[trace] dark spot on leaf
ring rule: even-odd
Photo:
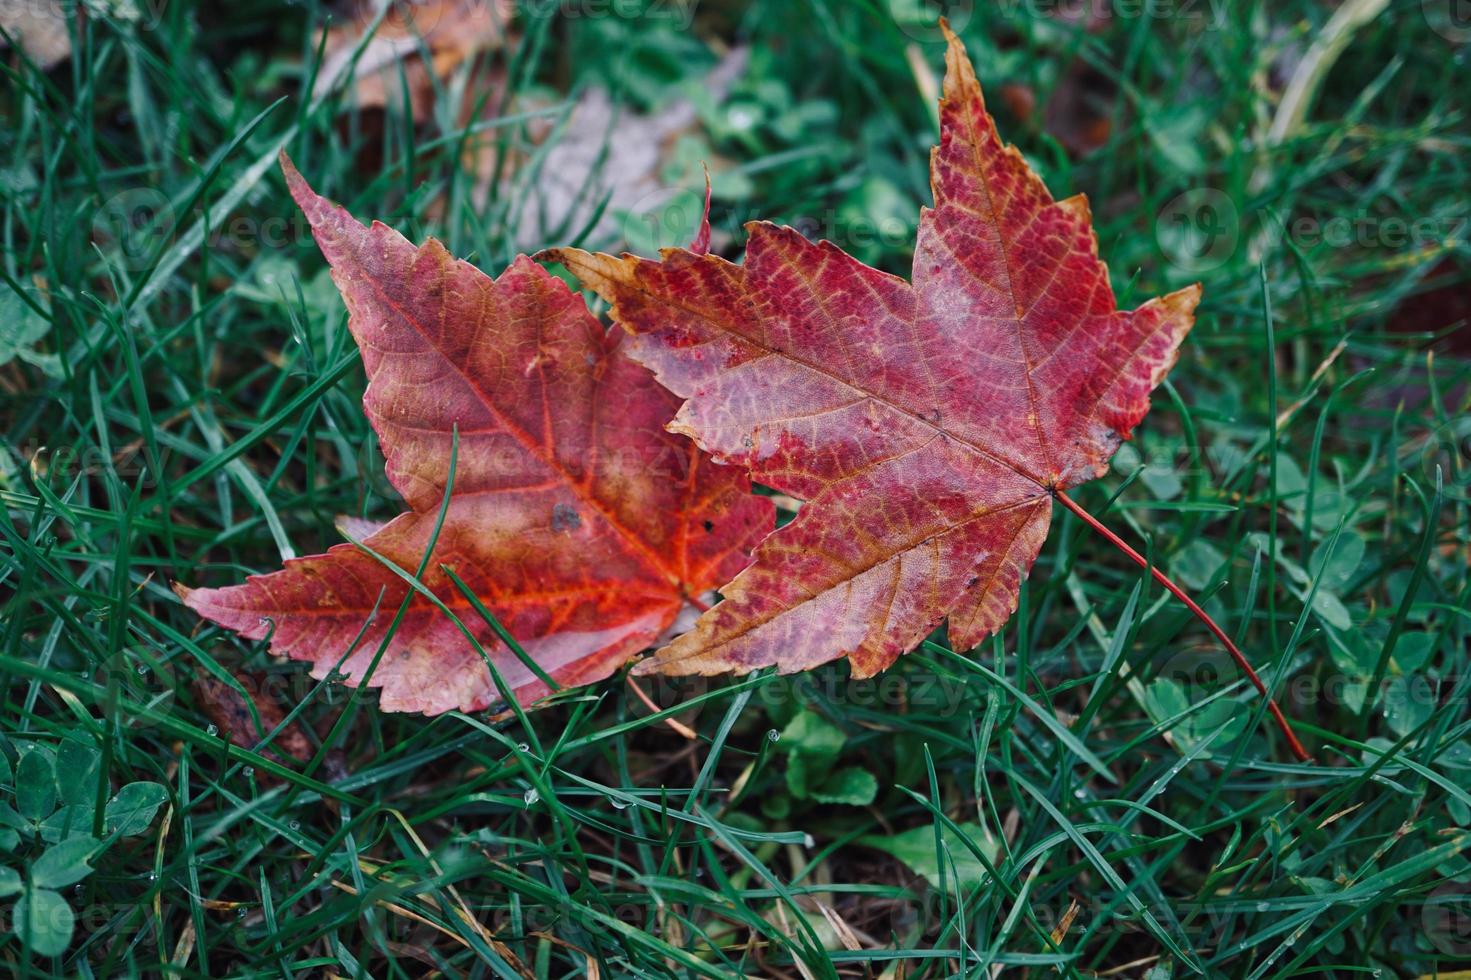
[[[713,522],[709,520],[705,520],[703,523],[703,527],[706,532],[710,532],[713,531],[714,526]]]
[[[973,576],[967,581],[966,588],[974,588],[978,584],[979,580],[978,576]]]
[[[749,435],[742,436],[742,446],[746,448],[752,448],[754,445],[754,439]]]
[[[580,527],[582,522],[579,514],[576,509],[566,503],[557,503],[553,508],[551,526],[553,531],[560,532],[569,532],[574,531]]]

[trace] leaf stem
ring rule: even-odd
[[[1060,489],[1054,495],[1066,507],[1142,568],[1146,569],[1156,581],[1184,604],[1220,641],[1257,689],[1268,701],[1268,709],[1287,740],[1294,755],[1300,762],[1313,762],[1312,757],[1302,745],[1285,716],[1239,648],[1218,624],[1179,586],[1117,535],[1090,514]]]

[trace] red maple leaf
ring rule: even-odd
[[[686,401],[673,424],[722,462],[744,465],[760,482],[806,501],[797,518],[758,546],[754,563],[723,590],[724,601],[636,671],[710,674],[776,665],[784,673],[847,657],[858,678],[883,670],[947,618],[953,646],[971,649],[1006,622],[1048,532],[1054,498],[1077,508],[1062,491],[1102,475],[1116,449],[1148,412],[1150,393],[1173,365],[1200,296],[1197,285],[1119,312],[1082,195],[1056,202],[1016,149],[1000,140],[963,46],[950,29],[939,144],[930,159],[934,208],[922,211],[910,281],[867,267],[828,242],[812,243],[791,229],[753,222],[743,266],[697,251],[664,249],[661,262],[558,248],[538,257],[560,262],[613,305],[613,317],[633,335],[632,354]]]
[[[316,195],[283,155],[285,175],[343,294],[369,380],[363,404],[387,457],[387,476],[411,510],[381,527],[354,520],[346,526],[365,540],[287,563],[283,570],[222,589],[178,590],[190,608],[250,639],[271,638],[273,652],[312,662],[318,678],[337,668],[356,685],[369,673],[387,711],[479,710],[500,699],[477,643],[522,703],[546,693],[547,685],[505,646],[444,569],[452,569],[545,673],[566,687],[600,680],[666,632],[684,605],[734,576],[774,520],[769,500],[751,495],[749,480],[737,470],[715,466],[690,441],[665,430],[678,402],[629,357],[617,331],[610,335],[563,283],[523,256],[495,281],[430,239],[418,248],[381,223],[366,229],[341,208]],[[405,580],[423,564],[422,583],[437,604]],[[385,637],[406,597],[405,613],[385,645]],[[446,485],[454,455],[454,486]]]

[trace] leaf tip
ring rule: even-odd
[[[303,193],[314,196],[309,186],[294,164],[286,150],[282,148],[278,154],[278,163],[281,169],[289,191],[294,199],[300,204]]]
[[[379,521],[347,515],[338,515],[334,521],[334,528],[349,541],[363,541],[371,537],[386,526],[386,522]]]
[[[1193,323],[1195,313],[1203,294],[1203,286],[1201,282],[1197,282],[1181,288],[1161,298],[1161,302],[1172,314],[1184,318]]]
[[[712,182],[708,165],[704,165],[705,193],[703,213],[698,231],[690,246],[690,251],[697,255],[706,255],[710,252],[711,234],[710,214],[712,195]]]
[[[1091,204],[1086,194],[1081,192],[1057,202],[1058,207],[1072,214],[1081,222],[1091,227],[1092,223]]]
[[[316,193],[294,164],[283,148],[277,157],[290,195],[306,217],[315,234],[323,223],[325,218],[333,213],[334,205]],[[330,262],[333,257],[324,250]]]
[[[602,253],[594,253],[571,247],[558,247],[541,250],[533,257],[537,262],[554,263],[560,264],[580,282],[582,286],[597,294],[605,300],[616,305],[620,288],[632,285],[634,278],[630,269],[637,260],[627,255],[621,258]]]
[[[942,17],[940,21],[940,27],[947,43],[946,58],[946,72],[943,89],[946,101],[953,98],[965,90],[975,89],[979,96],[979,84],[974,72],[973,66],[963,42],[950,26],[948,20]]]
[[[539,250],[530,257],[532,261],[544,264],[558,264],[567,265],[566,254],[577,250],[561,247],[551,247]]]

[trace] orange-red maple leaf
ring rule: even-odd
[[[350,521],[365,540],[285,564],[284,570],[224,589],[179,590],[190,608],[250,639],[271,638],[273,652],[312,662],[318,678],[336,668],[357,685],[365,675],[411,586],[370,551],[412,575],[424,559],[448,491],[444,520],[421,580],[473,635],[521,702],[543,695],[547,686],[506,647],[441,568],[451,567],[547,675],[567,687],[599,680],[660,637],[687,602],[735,576],[774,521],[770,501],[753,495],[741,471],[713,465],[689,440],[665,430],[678,402],[627,356],[621,333],[608,333],[563,283],[523,256],[495,281],[430,239],[419,248],[382,223],[368,228],[313,192],[283,156],[285,175],[345,299],[369,381],[363,405],[385,451],[388,478],[412,509],[382,527]],[[479,710],[500,699],[476,644],[436,605],[416,590],[370,677],[385,709],[405,711]],[[459,439],[453,487],[446,487],[456,429]]]
[[[964,47],[949,29],[940,143],[930,160],[934,207],[922,212],[910,281],[869,268],[826,242],[813,244],[791,229],[753,222],[744,266],[680,249],[664,249],[661,262],[565,249],[548,252],[613,305],[613,316],[633,334],[632,354],[686,401],[671,428],[692,436],[720,461],[745,465],[760,482],[807,501],[796,520],[761,543],[752,565],[723,590],[725,600],[638,670],[708,674],[774,665],[791,672],[847,656],[857,677],[884,669],[948,617],[953,645],[971,648],[1006,622],[1048,532],[1054,493],[1095,478],[1148,411],[1149,395],[1174,363],[1199,298],[1198,285],[1149,302],[1132,312],[1119,312],[1082,196],[1056,202],[1017,150],[1000,141]]]

